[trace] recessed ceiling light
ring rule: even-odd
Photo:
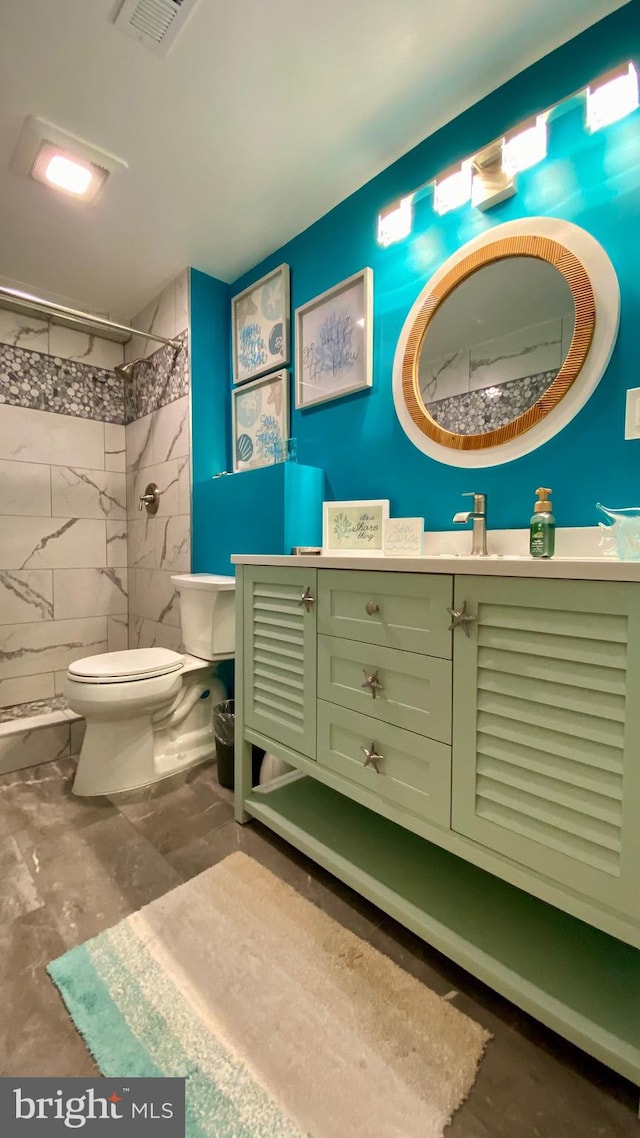
[[[85,194],[93,178],[92,170],[61,154],[56,154],[49,161],[45,171],[45,179],[54,185],[71,193],[79,195]]]
[[[112,155],[102,151],[81,139],[35,116],[29,116],[26,120],[11,164],[15,171],[71,196],[75,200],[88,203],[94,201],[110,175],[121,169],[126,169],[126,163]]]

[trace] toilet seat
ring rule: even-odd
[[[113,684],[151,679],[179,671],[183,668],[184,657],[168,649],[160,648],[146,648],[99,654],[78,660],[69,665],[67,675],[75,682],[91,684]]]

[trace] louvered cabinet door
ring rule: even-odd
[[[311,758],[316,758],[316,569],[245,566],[244,571],[244,722],[249,726]]]
[[[635,918],[640,915],[640,584],[456,577],[456,608],[463,604],[475,618],[468,639],[459,628],[454,638],[453,779],[452,829],[607,907]]]

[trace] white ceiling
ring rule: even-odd
[[[308,225],[436,129],[540,57],[623,4],[618,0],[359,0],[200,0],[166,59],[156,57],[112,27],[120,0],[0,0],[0,277],[127,319],[188,263],[229,282]],[[9,164],[24,119],[31,112],[126,160],[130,169],[114,178],[95,207],[83,207],[13,173]]]

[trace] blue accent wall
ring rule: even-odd
[[[534,65],[451,122],[241,278],[229,290],[234,295],[282,261],[291,265],[292,309],[367,265],[374,269],[374,388],[302,411],[292,410],[291,434],[297,438],[299,462],[325,469],[330,499],[390,498],[393,515],[425,516],[428,529],[449,529],[463,491],[482,490],[489,494],[491,527],[527,527],[537,485],[553,486],[554,511],[559,525],[595,525],[595,501],[617,506],[640,504],[640,441],[624,441],[625,389],[640,385],[638,330],[640,323],[640,111],[591,136],[584,128],[584,102],[577,98],[550,125],[550,152],[545,162],[519,175],[517,196],[483,214],[468,205],[439,219],[427,195],[416,206],[412,236],[384,250],[375,240],[378,211],[523,120],[565,98],[619,62],[640,58],[640,0],[635,0]],[[446,466],[417,451],[398,425],[392,398],[392,369],[395,346],[408,311],[426,280],[451,253],[484,229],[505,221],[533,215],[557,216],[584,227],[602,243],[617,270],[622,297],[620,334],[608,370],[593,396],[568,427],[532,454],[504,465],[472,471]],[[207,369],[194,371],[194,468],[202,478],[222,452],[220,421],[214,431],[197,417],[207,401],[198,389]],[[229,437],[228,389],[222,396],[216,379],[214,416],[222,416]],[[210,522],[196,507],[194,521],[197,549],[199,529]],[[192,326],[199,318],[192,291]]]

